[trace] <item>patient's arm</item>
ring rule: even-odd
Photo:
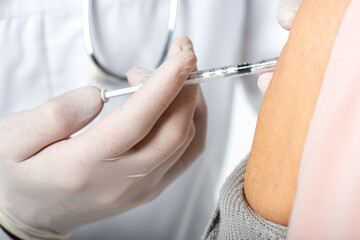
[[[253,209],[266,219],[287,226],[297,186],[297,179],[300,161],[308,129],[331,51],[337,32],[350,0],[305,0],[299,10],[294,20],[288,41],[281,54],[275,73],[266,93],[259,115],[254,139],[245,175],[245,194],[248,202]]]

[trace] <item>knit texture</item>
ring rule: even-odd
[[[247,164],[247,159],[241,162],[228,178],[222,188],[220,194],[219,201],[212,218],[203,238],[207,240],[220,239],[274,239],[278,240],[282,239],[286,239],[287,231],[287,227],[268,221],[263,218],[251,209],[246,200],[244,194],[244,177]]]

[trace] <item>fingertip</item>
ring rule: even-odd
[[[273,72],[265,72],[267,73],[263,73],[259,76],[258,81],[258,86],[259,88],[263,95],[264,94],[265,94],[269,84],[272,78],[273,74]]]
[[[168,54],[169,58],[170,57],[182,51],[186,51],[189,50],[193,52],[194,52],[193,44],[191,40],[187,37],[185,36],[181,36],[183,37],[176,38],[172,43],[170,46]]]
[[[78,92],[82,91],[84,95],[85,94],[88,95],[94,98],[98,97],[100,92],[102,91],[97,87],[95,86],[85,86],[80,88],[79,88],[73,91],[80,91]]]
[[[301,4],[301,0],[300,2],[290,4],[286,2],[282,3],[279,8],[277,14],[277,20],[280,25],[286,30],[290,30],[291,27],[296,14],[300,4]]]
[[[168,79],[172,81],[177,80],[178,84],[178,87],[182,87],[186,79],[191,72],[195,69],[197,61],[197,58],[195,54],[190,50],[186,50],[178,53],[171,57],[161,65],[159,69],[155,72],[155,76],[159,75],[168,76]]]
[[[277,20],[281,27],[285,28],[284,29],[289,31],[292,25],[293,20],[294,16],[289,16],[291,15],[286,16],[284,16],[288,14],[286,14],[284,15],[279,16],[278,15]]]
[[[182,36],[184,37],[180,37],[178,43],[181,50],[184,51],[188,50],[193,51],[193,44],[191,40],[186,36]]]
[[[75,125],[88,121],[96,117],[103,107],[104,103],[101,98],[101,90],[94,86],[85,86],[66,93],[51,100],[60,111],[63,115],[63,118],[67,118],[69,121],[73,121]]]
[[[87,106],[89,111],[94,112],[99,112],[102,108],[104,103],[101,98],[101,90],[98,88],[94,86],[87,86],[85,87],[79,88],[79,95],[83,95],[80,97],[83,97],[87,102]]]
[[[181,56],[184,63],[184,70],[189,73],[195,69],[197,62],[197,58],[194,52],[190,50],[186,50],[182,52],[181,51]]]

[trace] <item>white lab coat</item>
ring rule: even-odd
[[[0,0],[0,117],[15,112],[32,108],[61,93],[85,85],[94,85],[108,90],[126,86],[126,83],[114,84],[93,79],[94,67],[85,51],[82,34],[81,0]],[[223,164],[230,121],[230,114],[234,80],[220,80],[203,85],[203,89],[209,110],[209,127],[206,150],[200,159],[181,177],[176,181],[158,198],[149,204],[142,206],[116,217],[82,227],[74,232],[73,239],[198,239],[203,232],[211,216],[216,201],[214,195]],[[279,54],[284,38],[278,41],[277,34],[282,30],[276,25],[275,14],[278,1],[256,0],[182,0],[175,36],[188,35],[193,41],[198,59],[199,69],[230,64],[267,57],[272,57]],[[103,0],[95,2],[93,29],[96,49],[101,61],[114,71],[124,74],[131,66],[144,66],[153,69],[163,49],[167,32],[168,0]],[[238,84],[242,90],[243,101],[236,106],[240,109],[241,118],[239,124],[247,132],[246,137],[240,139],[246,146],[240,154],[245,154],[251,144],[256,115],[261,100],[261,96],[253,77]],[[100,117],[106,114],[126,100],[126,96],[107,103]]]

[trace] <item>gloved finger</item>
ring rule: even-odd
[[[136,203],[136,205],[134,206],[148,202],[152,200],[156,197],[165,189],[165,185],[168,186],[171,182],[169,181],[165,183],[163,181],[163,177],[166,173],[178,160],[184,153],[187,150],[193,139],[195,134],[195,127],[193,122],[190,127],[186,141],[184,143],[175,153],[149,173],[142,175],[132,175],[133,178],[139,178],[133,186],[133,188],[137,193],[131,195],[127,195],[130,197],[126,201],[130,203]],[[141,199],[141,202],[138,202],[138,199]],[[127,198],[127,196],[124,197]]]
[[[21,112],[10,115],[0,120],[0,153],[5,155],[9,158],[19,161],[24,160],[36,153],[45,147],[53,143],[66,138],[81,129],[94,119],[102,109],[103,105],[100,95],[100,90],[94,87],[84,87],[66,93],[50,100],[35,109]]]
[[[129,164],[134,166],[134,172],[131,172],[131,175],[138,176],[143,176],[151,173],[162,164],[166,162],[166,165],[173,165],[177,159],[171,158],[171,156],[183,146],[188,138],[194,114],[196,104],[196,100],[200,86],[187,86],[182,90],[174,101],[160,118],[151,131],[144,139],[133,147],[130,151],[125,154],[124,159],[120,154],[119,158],[113,158],[109,160],[121,160],[117,165],[119,169],[124,169],[124,164],[128,165]]]
[[[267,72],[263,73],[259,76],[258,81],[257,83],[259,88],[263,95],[264,95],[273,76],[274,72]]]
[[[173,110],[179,109],[178,103],[181,103],[188,100],[188,104],[185,106],[194,106],[191,108],[184,108],[185,111],[190,109],[191,111],[189,117],[191,118],[187,118],[186,113],[179,115],[183,117],[185,116],[184,120],[190,121],[184,126],[184,130],[179,130],[182,132],[190,125],[190,132],[185,143],[181,147],[182,151],[178,151],[170,157],[171,152],[173,148],[169,148],[168,156],[166,160],[159,166],[153,174],[155,174],[160,178],[162,178],[170,168],[174,167],[173,166],[188,147],[189,143],[190,145],[189,139],[192,140],[196,131],[195,126],[193,120],[199,96],[202,100],[203,99],[200,87],[198,85],[194,86],[188,86],[183,89],[175,100],[169,108],[169,112],[165,112],[164,114],[169,116],[176,117],[175,114],[171,114],[171,108],[175,109]],[[173,43],[168,52],[168,58],[184,50],[189,50],[194,51],[193,45],[190,39],[186,37],[180,37],[175,39]],[[170,127],[169,129],[175,129],[180,126],[178,124],[174,124],[174,128]],[[159,123],[159,126],[163,126],[163,123]],[[200,150],[202,146],[198,146],[198,150]],[[195,157],[190,160],[194,161],[196,157]],[[195,66],[194,71],[198,68]],[[193,98],[188,97],[186,96],[193,96]],[[170,117],[164,117],[165,119]],[[167,121],[171,121],[169,118]],[[154,191],[155,193],[159,191]],[[184,139],[184,135],[182,139]]]
[[[168,57],[170,57],[175,54],[183,50],[184,49],[186,49],[194,51],[193,45],[190,39],[186,37],[180,37],[176,39],[175,38],[174,43],[170,48],[168,52]],[[163,168],[163,174],[164,174],[176,163],[177,159],[171,162],[171,164],[167,164],[168,167]],[[199,86],[198,91],[199,91],[196,98],[197,99],[200,97],[202,100],[203,98],[200,87]],[[197,67],[195,67],[194,71],[197,71]],[[197,104],[195,101],[195,109]],[[192,124],[194,125],[194,129],[195,131],[195,126],[193,122]],[[199,146],[199,149],[201,149],[201,146]],[[195,159],[196,158],[192,159],[194,161]],[[193,88],[196,86],[192,86]]]
[[[144,194],[148,196],[147,202],[151,200],[161,193],[162,191],[185,171],[197,158],[203,151],[205,147],[207,128],[207,109],[205,101],[201,91],[200,91],[197,98],[196,104],[196,108],[188,137],[184,145],[172,156],[168,160],[164,162],[154,170],[147,174],[131,175],[142,179],[136,183],[135,188],[139,190],[139,194]],[[145,183],[153,182],[152,187]],[[134,199],[130,199],[129,202],[134,202]],[[120,160],[118,164],[122,164]],[[135,159],[133,157],[130,161]]]
[[[290,30],[292,23],[297,11],[300,6],[302,2],[302,0],[281,0],[277,13],[277,19],[279,23],[284,29],[289,30]]]
[[[181,157],[166,173],[163,177],[159,185],[160,191],[164,189],[190,167],[191,165],[201,154],[204,151],[206,143],[207,127],[207,109],[205,101],[203,95],[200,90],[197,100],[196,107],[193,120],[195,128],[195,135],[189,146]]]
[[[153,188],[148,188],[149,200],[151,200],[160,194],[163,190],[183,173],[198,157],[203,151],[205,147],[206,136],[207,130],[207,110],[205,102],[201,92],[200,92],[198,96],[196,110],[195,112],[191,130],[189,134],[190,136],[192,135],[191,131],[195,132],[195,136],[191,138],[189,137],[186,144],[181,148],[181,152],[179,151],[172,157],[172,161],[167,161],[161,166],[156,169],[148,178],[155,178],[155,176],[163,176],[159,179],[157,179],[156,184]],[[149,181],[145,178],[140,181]],[[179,153],[182,153],[180,157]]]
[[[183,145],[188,136],[189,129],[191,125],[196,105],[196,101],[200,89],[198,85],[194,86],[187,86],[183,88],[168,108],[162,115],[149,134],[144,139],[131,149],[131,153],[126,153],[127,161],[129,161],[135,166],[139,166],[139,169],[133,175],[138,176],[142,176],[150,173],[161,164],[166,161],[165,165],[173,164],[177,160],[172,160],[171,156]],[[173,56],[183,51],[183,44],[187,50],[193,51],[192,42],[186,37],[175,39],[169,50],[169,57]],[[133,68],[133,72],[137,71]]]
[[[157,121],[181,90],[188,75],[193,70],[197,60],[196,57],[192,51],[187,50],[181,52],[165,61],[151,77],[136,93],[131,96],[125,104],[121,106],[96,124],[93,128],[69,142],[69,144],[78,144],[84,153],[100,159],[110,158],[118,156],[127,151],[144,138],[151,130]]]

